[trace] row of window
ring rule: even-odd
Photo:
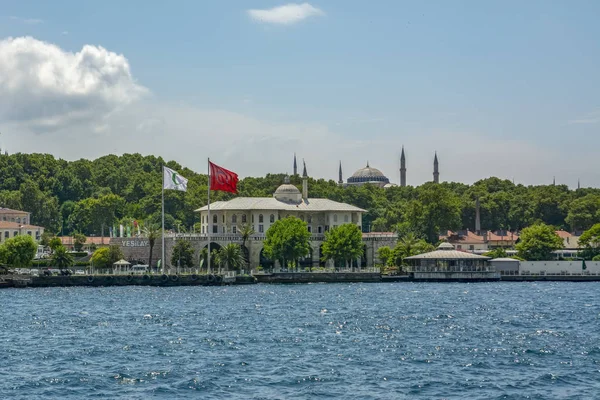
[[[5,240],[10,238],[10,233],[9,231],[5,231],[4,234],[4,238]],[[35,236],[36,240],[40,240],[40,235],[39,231],[36,231],[36,235]],[[13,237],[15,237],[19,235],[19,231],[13,231]],[[26,234],[30,236],[33,236],[32,231],[27,231]]]
[[[317,233],[320,234],[329,230],[329,226],[328,225],[324,226],[326,227],[320,226],[317,227]],[[218,234],[219,232],[218,225],[213,225],[212,228],[212,233],[214,234]],[[258,228],[258,233],[264,233],[264,225],[259,223]],[[232,226],[232,228],[231,233],[236,234],[237,234],[237,226]],[[222,226],[222,232],[220,233],[226,234],[228,229],[224,226]],[[312,226],[308,226],[308,232],[312,232]],[[205,232],[205,228],[203,225],[202,227],[202,234],[207,233]],[[333,225],[333,228],[335,228],[339,225]]]
[[[27,218],[24,217],[21,221],[21,219],[22,218],[18,217],[15,219],[13,216],[11,219],[10,217],[10,222],[15,222],[20,223],[27,224]],[[3,221],[7,221],[9,220],[5,215],[3,218]]]
[[[231,218],[231,223],[236,225],[238,217],[235,213]],[[264,223],[264,218],[262,214],[258,214],[258,223]],[[244,213],[241,216],[241,223],[247,223],[247,217]],[[275,220],[275,215],[271,214],[269,217],[269,222],[274,224]],[[213,214],[213,224],[218,224],[218,216]],[[333,222],[338,222],[338,215],[334,213],[333,218]],[[345,223],[349,222],[349,216],[344,214],[344,221]],[[307,218],[307,222],[312,224],[312,216],[309,215]],[[222,223],[225,223],[225,215],[222,215]],[[251,215],[251,222],[254,223],[254,215]],[[205,224],[205,216],[202,216],[202,223]],[[300,214],[300,219],[304,222],[304,216]]]

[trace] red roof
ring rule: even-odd
[[[516,234],[512,232],[503,232],[506,234],[502,235],[499,235],[491,231],[487,231],[487,237],[488,241],[515,241],[515,242],[519,239],[519,235]]]
[[[519,235],[511,232],[507,232],[503,235],[499,235],[491,231],[487,231],[482,235],[478,235],[471,231],[467,230],[466,234],[462,233],[461,234],[447,230],[447,234],[440,236],[440,240],[447,240],[452,243],[471,244],[481,244],[486,242],[499,242],[497,241],[515,242],[519,239]]]
[[[25,224],[21,224],[16,222],[8,221],[0,221],[0,229],[30,229],[32,230],[43,229],[42,227],[31,225]]]
[[[97,245],[106,245],[110,244],[110,237],[87,237],[86,240],[86,245],[94,244]],[[72,236],[61,236],[63,237],[59,237],[63,245],[72,245],[74,244],[74,240]]]
[[[557,230],[556,233],[559,236],[563,239],[574,236],[572,234],[566,231],[562,230]]]

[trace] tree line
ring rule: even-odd
[[[173,161],[166,161],[159,157],[136,154],[110,155],[91,160],[66,161],[47,154],[16,154],[0,156],[0,206],[32,212],[31,224],[43,226],[55,234],[71,235],[77,232],[87,235],[108,236],[109,228],[119,224],[129,224],[133,221],[160,222],[162,173],[163,164],[177,171],[189,180],[187,192],[165,191],[165,228],[183,231],[194,229],[199,217],[193,210],[206,205],[207,176],[193,171]],[[476,201],[480,203],[482,230],[519,230],[541,222],[557,229],[573,231],[585,231],[600,220],[600,189],[586,188],[571,190],[565,185],[548,185],[526,186],[491,176],[469,185],[453,182],[425,183],[417,187],[395,187],[384,189],[368,185],[361,186],[341,187],[332,180],[309,178],[309,196],[325,198],[358,206],[366,210],[363,221],[362,231],[396,231],[402,237],[408,234],[435,244],[440,232],[447,230],[474,229]],[[247,177],[238,182],[239,196],[270,196],[283,181],[284,174],[268,174],[264,177]],[[212,201],[231,199],[234,195],[215,191],[211,196]],[[290,182],[300,187],[301,176],[292,176]]]

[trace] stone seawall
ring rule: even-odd
[[[502,281],[511,282],[524,282],[551,281],[574,282],[593,282],[600,281],[600,275],[504,275],[501,279]]]
[[[236,277],[234,281],[228,281],[219,276],[197,275],[94,275],[76,276],[47,276],[32,277],[26,286],[31,287],[59,287],[82,286],[96,287],[107,286],[127,286],[131,285],[146,286],[158,286],[162,287],[171,286],[204,286],[234,284],[249,284],[256,283],[255,278],[248,276],[242,276]]]
[[[413,280],[419,282],[475,282],[498,281],[501,279],[500,273],[496,272],[414,272],[413,276]]]
[[[275,273],[269,274],[255,275],[258,283],[332,283],[355,282],[381,282],[381,275],[378,273]]]

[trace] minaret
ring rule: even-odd
[[[402,146],[402,149],[400,163],[401,163],[400,170],[400,186],[405,188],[406,184],[406,161],[405,157],[404,146]]]
[[[557,185],[556,184],[555,175],[553,178],[553,186]]]
[[[577,189],[580,189],[581,188],[580,183],[580,179],[578,179],[578,184]]]
[[[439,183],[439,167],[437,155],[437,151],[435,154],[434,161],[433,183]]]
[[[340,159],[339,168],[339,178],[338,183],[339,185],[343,185],[342,168],[341,160]]]
[[[302,177],[303,181],[303,185],[302,196],[305,201],[307,201],[308,197],[308,181],[307,183],[308,178],[305,161],[303,159],[303,173]]]
[[[480,235],[481,229],[480,209],[480,201],[478,196],[476,199],[475,207],[476,206],[475,228],[475,231],[477,235]]]
[[[297,175],[297,166],[296,155],[294,152],[293,168],[293,175]]]

